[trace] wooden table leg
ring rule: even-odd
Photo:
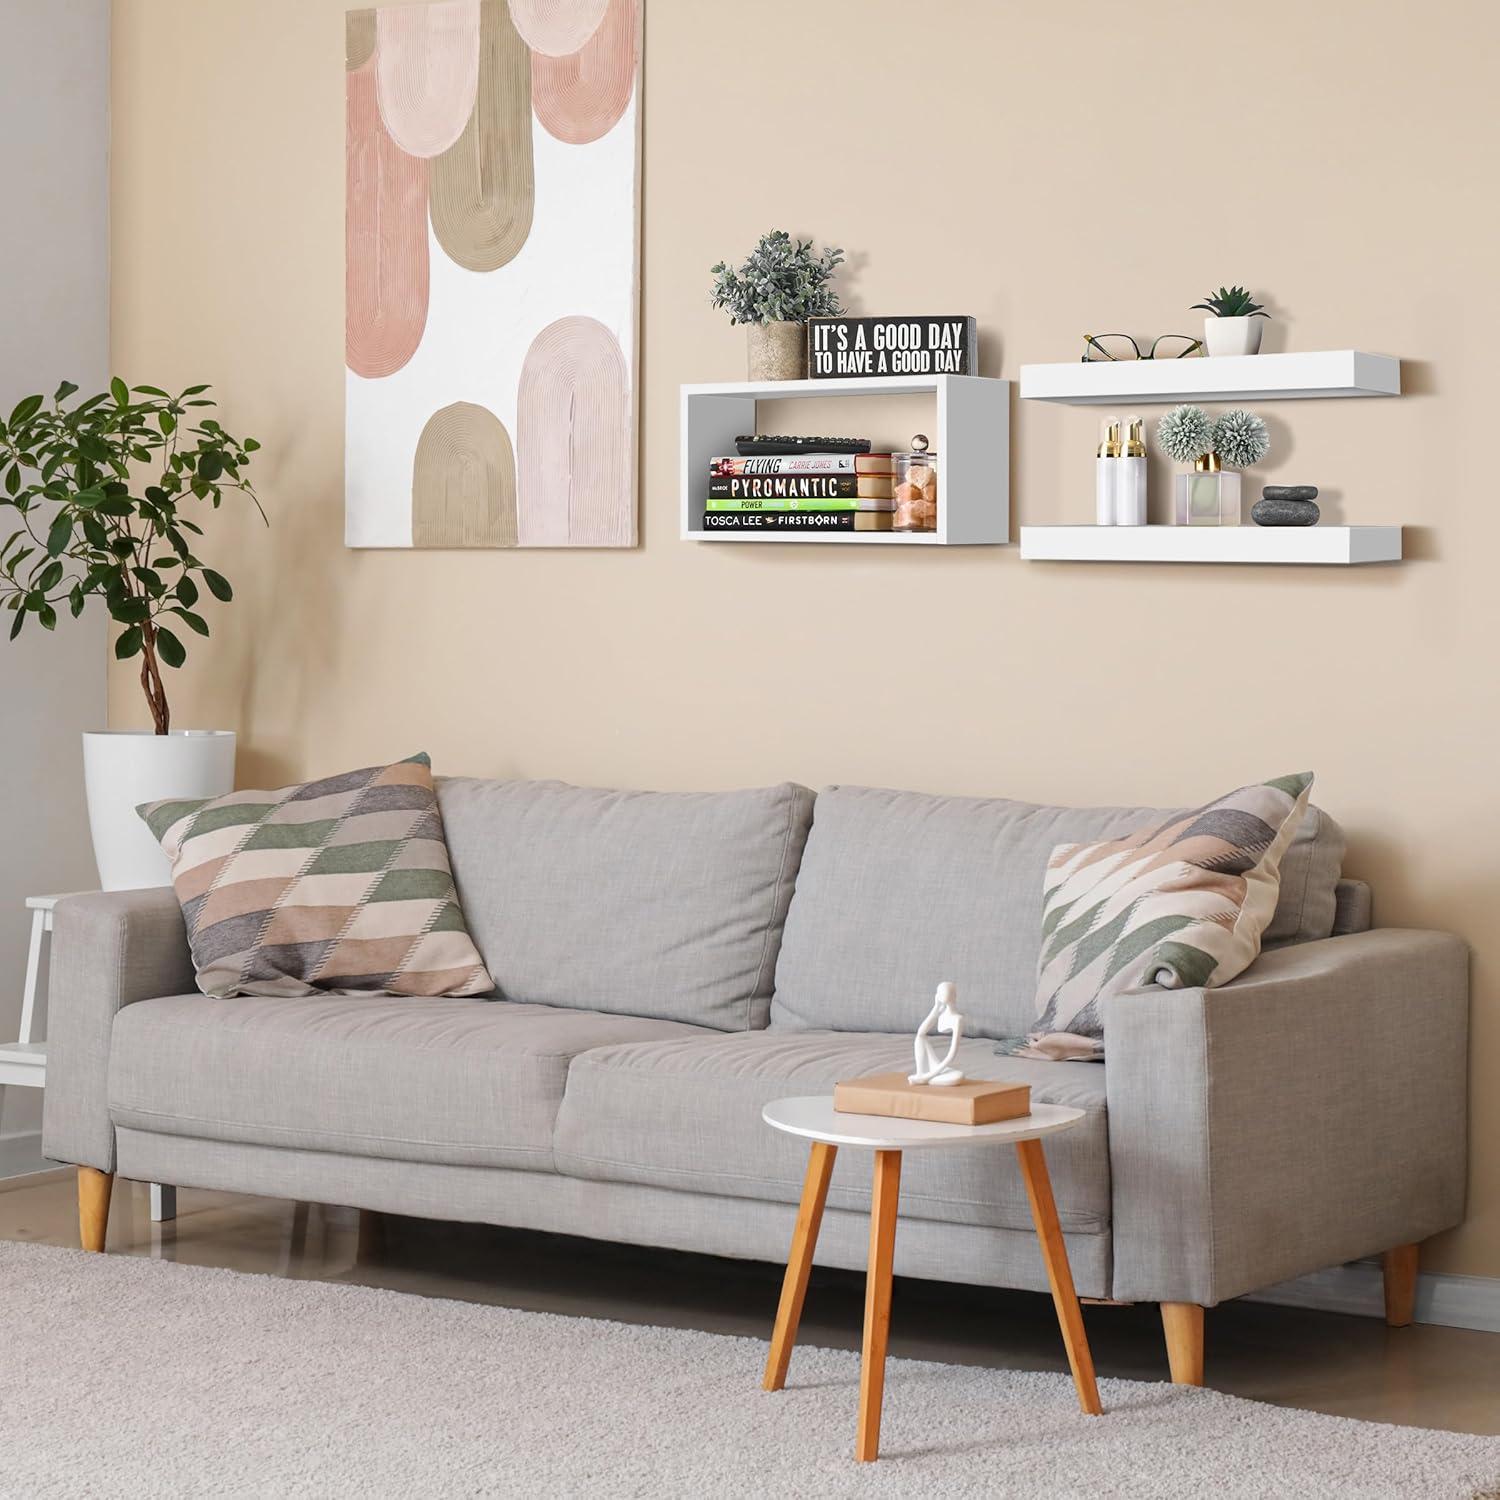
[[[881,1412],[892,1293],[892,1276],[901,1166],[901,1151],[881,1150],[876,1152],[871,1217],[856,1454],[857,1461],[868,1462],[878,1458]]]
[[[1017,1151],[1046,1268],[1062,1336],[1083,1413],[1097,1416],[1101,1411],[1094,1369],[1057,1213],[1041,1141],[1034,1139],[1017,1143]]]
[[[767,1392],[784,1388],[790,1358],[800,1320],[837,1147],[823,1142],[813,1142],[762,1385]]]

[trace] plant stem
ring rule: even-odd
[[[142,663],[140,675],[141,686],[152,712],[155,734],[166,735],[170,727],[170,710],[161,676],[157,658],[155,635],[155,627],[148,622],[142,626]]]

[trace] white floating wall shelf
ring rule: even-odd
[[[680,456],[681,538],[718,542],[907,545],[994,545],[1009,542],[1009,450],[1010,382],[974,376],[940,375],[932,376],[696,384],[681,386]],[[932,533],[705,531],[701,525],[711,458],[735,453],[735,437],[757,431],[756,402],[790,399],[913,395],[935,396],[936,418],[927,430],[938,459],[939,483],[938,530]]]
[[[1232,401],[1391,396],[1400,395],[1400,360],[1394,357],[1352,350],[1217,357],[1031,364],[1020,367],[1020,398],[1077,405],[1198,401],[1221,402]]]
[[[1402,557],[1402,527],[1384,525],[1346,526],[1320,524],[1309,527],[1209,526],[1023,526],[1020,530],[1021,557],[1037,561],[1123,562],[1187,562],[1191,563],[1341,565],[1398,562]]]

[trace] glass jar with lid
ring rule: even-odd
[[[910,451],[893,453],[894,501],[893,530],[897,532],[932,532],[937,530],[938,498],[937,455],[929,451],[927,435],[918,434],[913,437]]]

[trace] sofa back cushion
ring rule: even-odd
[[[722,793],[660,793],[583,788],[552,781],[498,781],[446,777],[437,787],[455,878],[475,941],[505,999],[693,1023],[726,1031],[764,1028],[782,930],[811,817],[812,793],[794,784]]]
[[[914,1031],[941,980],[954,980],[969,1033],[998,1038],[1023,1033],[1034,1021],[1045,866],[1057,845],[1117,838],[1170,817],[1174,809],[1048,807],[1017,802],[836,786],[821,791],[780,950],[771,1025],[869,1031]],[[1282,860],[1279,903],[1263,941],[1298,941],[1330,936],[1345,838],[1331,818],[1310,806]]]

